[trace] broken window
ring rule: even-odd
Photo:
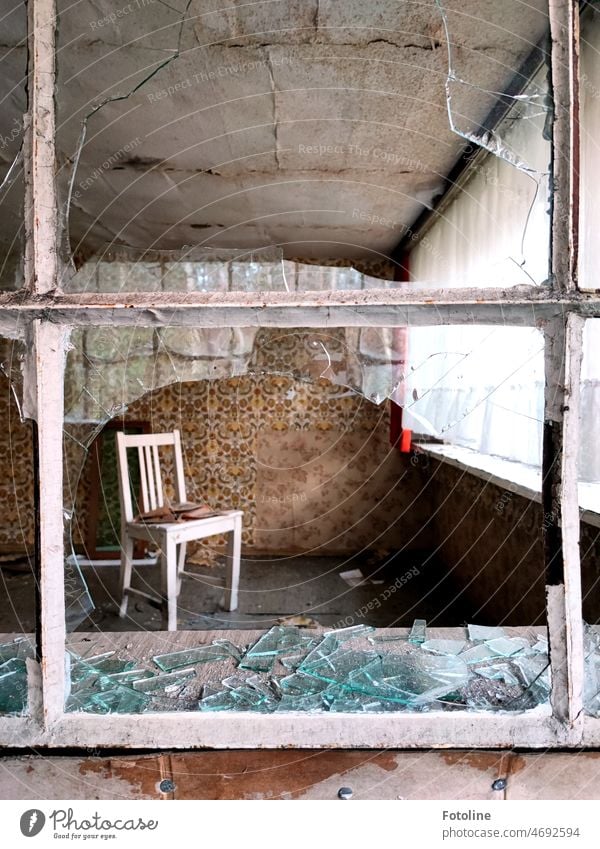
[[[307,4],[289,21],[289,4],[281,2],[208,11],[187,0],[146,4],[140,0],[119,16],[105,3],[59,4],[57,161],[62,232],[62,296],[39,299],[49,291],[31,274],[31,299],[8,301],[7,313],[35,322],[24,408],[40,427],[45,617],[44,716],[54,743],[93,740],[183,740],[204,743],[211,712],[222,712],[210,745],[240,745],[227,712],[246,735],[245,713],[318,713],[318,728],[343,729],[338,713],[384,714],[391,739],[409,712],[411,743],[435,723],[443,740],[460,728],[466,740],[544,745],[583,740],[573,676],[579,625],[572,622],[577,553],[559,473],[572,474],[572,455],[560,445],[564,418],[569,429],[569,403],[563,392],[560,312],[583,309],[541,285],[547,280],[549,135],[553,120],[545,77],[546,3],[487,5],[474,13],[455,2],[372,4],[357,17],[345,4]],[[199,509],[208,522],[243,511],[238,606],[231,603],[236,545],[225,547],[225,532],[188,542],[174,632],[163,630],[158,528],[164,509],[183,535]],[[149,538],[133,552],[133,593],[123,617],[118,560],[123,549],[116,435],[133,440],[127,471],[137,524],[150,527]],[[177,461],[164,460],[165,504],[143,502],[159,460],[143,439],[178,430],[189,499],[177,494]],[[64,483],[66,623],[62,618],[63,547],[58,529],[59,483]],[[458,453],[461,448],[492,462],[475,474]],[[547,511],[538,504],[539,460],[544,452]],[[456,179],[461,162],[470,166],[457,181],[463,192],[437,200]],[[497,461],[533,473],[517,483]],[[65,344],[64,411],[57,386]],[[47,256],[37,244],[34,272],[43,273]],[[514,290],[485,302],[489,286]],[[563,175],[555,173],[555,193],[564,199]],[[564,111],[566,94],[555,84],[553,94]],[[58,444],[58,418],[64,426],[63,454]],[[482,290],[457,300],[464,285]],[[159,726],[164,711],[182,713]],[[124,714],[104,724],[102,714]]]
[[[386,274],[377,270],[369,280],[349,266],[399,253],[397,244],[412,245],[417,235],[412,223],[434,207],[437,197],[450,186],[444,177],[460,157],[471,178],[461,191],[487,208],[483,217],[476,203],[455,202],[453,211],[435,213],[448,222],[444,240],[439,228],[431,254],[443,254],[451,241],[472,260],[456,280],[436,277],[427,264],[426,251],[414,252],[413,280],[423,285],[498,286],[539,283],[547,279],[549,143],[544,129],[549,113],[543,40],[548,24],[546,3],[515,4],[515,32],[506,33],[506,14],[490,8],[477,22],[477,39],[472,30],[472,18],[450,1],[362,10],[360,25],[341,8],[307,4],[301,26],[283,26],[285,2],[263,4],[250,11],[237,3],[226,13],[198,8],[195,2],[153,4],[151,16],[142,0],[121,17],[105,7],[59,3],[58,54],[58,147],[65,267],[61,283],[64,291],[285,291],[386,288]],[[274,261],[270,272],[255,270],[261,251],[271,254],[278,248],[286,261],[304,257],[332,265],[344,255],[349,268],[317,273],[304,264]],[[221,259],[233,263],[226,275],[211,264]],[[428,104],[429,120],[417,118],[417,104]],[[344,231],[354,233],[354,242],[342,245],[337,236]],[[488,41],[483,59],[476,39]],[[484,161],[477,153],[487,149],[495,155]],[[119,268],[119,263],[135,260],[137,267]],[[168,273],[175,259],[184,262]]]
[[[469,594],[463,594],[465,562],[444,530],[445,506],[435,503],[439,474],[416,455],[402,455],[391,441],[389,399],[400,397],[406,378],[403,328],[94,328],[72,330],[65,370],[65,462],[68,563],[83,580],[94,609],[83,610],[68,641],[67,711],[98,714],[173,710],[236,711],[369,712],[443,710],[523,711],[548,701],[549,681],[541,688],[537,678],[547,667],[543,636],[543,582],[537,582],[519,611],[502,597],[516,592],[513,571],[495,591],[496,612],[480,612],[489,587],[471,577]],[[222,535],[189,544],[178,610],[180,634],[170,635],[168,652],[149,654],[134,635],[164,628],[160,607],[165,601],[155,543],[142,543],[134,555],[134,594],[122,620],[118,558],[123,550],[115,435],[170,432],[176,429],[182,434],[188,501],[214,510],[243,509],[243,551],[238,609],[224,610],[228,559]],[[162,521],[144,512],[142,474],[134,453],[127,462],[136,521]],[[163,456],[166,504],[176,499],[174,467]],[[457,628],[474,615],[480,619],[496,616],[505,626]],[[501,536],[505,520],[488,497],[484,503]],[[439,533],[447,537],[444,558],[434,555]],[[478,533],[467,515],[459,536]],[[538,629],[517,627],[529,602],[524,621],[541,623]],[[418,641],[413,619],[425,613]],[[90,524],[94,530],[96,551],[90,555]],[[128,649],[117,636],[126,627]],[[427,521],[431,513],[439,514],[440,524]]]

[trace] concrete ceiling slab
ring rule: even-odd
[[[69,216],[72,246],[88,252],[112,240],[141,247],[175,248],[198,243],[224,247],[248,247],[268,244],[305,245],[307,257],[364,256],[371,250],[389,251],[439,191],[465,143],[449,127],[445,89],[448,68],[447,27],[456,73],[464,81],[453,88],[453,105],[458,123],[470,129],[483,119],[547,29],[547,0],[504,0],[444,0],[441,6],[432,0],[380,0],[367,4],[354,0],[268,0],[250,4],[237,0],[225,6],[216,0],[133,0],[116,8],[112,0],[59,0],[57,154],[61,200],[64,206],[84,120],[88,127],[73,184],[73,198]],[[0,129],[3,138],[24,106],[24,46],[23,17],[10,16],[0,26],[0,59],[5,72]],[[9,159],[8,152],[0,148],[0,163]],[[0,214],[11,212],[5,197]]]

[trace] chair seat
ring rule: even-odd
[[[173,539],[176,543],[192,541],[219,534],[234,531],[236,518],[243,516],[243,511],[229,511],[219,515],[201,519],[178,522],[144,524],[143,522],[130,522],[126,524],[126,533],[134,539],[152,541],[163,535]]]

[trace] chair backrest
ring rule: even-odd
[[[137,448],[140,474],[142,506],[142,513],[164,506],[165,500],[161,462],[159,447],[172,445],[173,451],[176,500],[182,503],[187,501],[180,434],[179,429],[168,433],[142,434],[128,435],[122,432],[117,432],[116,436],[119,479],[119,489],[121,505],[121,522],[131,522],[134,517],[127,453],[128,449]]]

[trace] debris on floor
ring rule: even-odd
[[[372,579],[364,574],[361,569],[354,569],[338,573],[339,576],[349,587],[354,588],[371,584],[374,585],[380,585],[384,583],[384,579]]]
[[[226,639],[152,657],[153,668],[143,668],[133,660],[120,660],[114,651],[86,659],[70,653],[70,689],[66,710],[99,713],[132,713],[172,710],[283,712],[370,712],[447,710],[514,711],[528,710],[549,701],[550,675],[546,638],[537,636],[531,640],[507,635],[502,629],[477,630],[470,626],[463,639],[426,639],[426,622],[417,619],[409,636],[383,640],[374,627],[362,625],[315,633],[290,625],[276,625],[248,646],[237,646]]]
[[[315,619],[304,614],[299,614],[286,617],[280,618],[276,624],[289,627],[309,628],[312,629],[319,627],[319,622]]]

